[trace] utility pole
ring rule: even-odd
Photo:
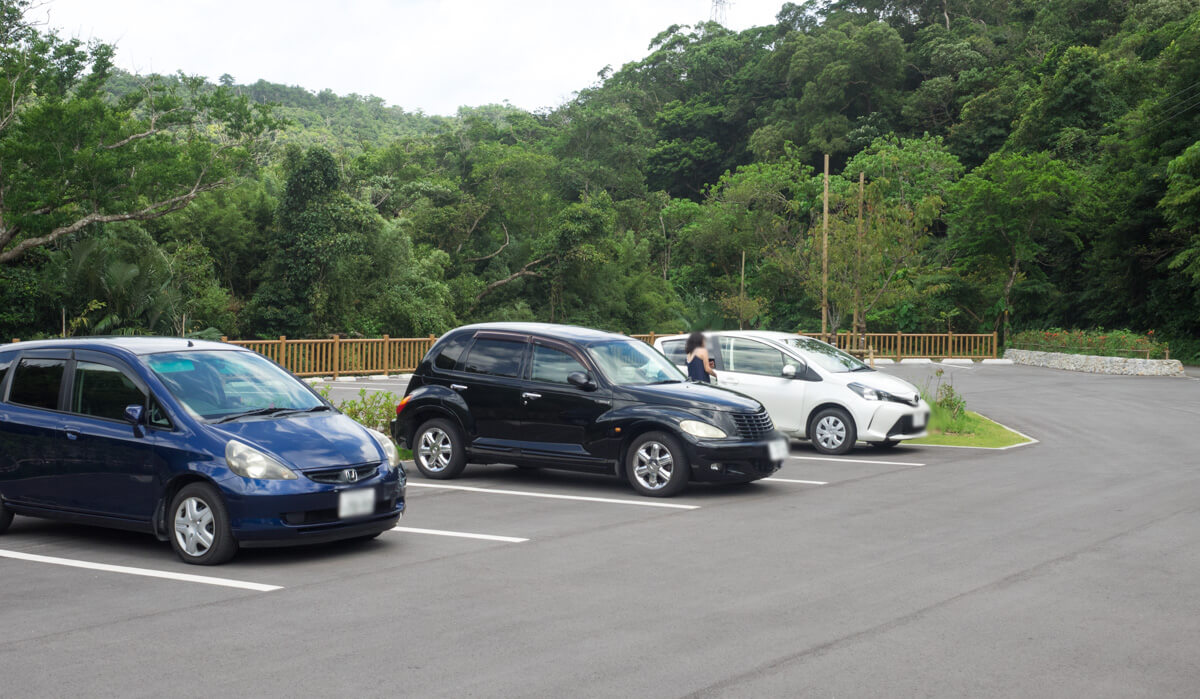
[[[741,259],[741,275],[740,288],[739,311],[739,330],[744,329],[743,324],[743,317],[746,305],[745,288],[745,251],[743,249]]]
[[[865,172],[860,170],[858,221],[858,243],[856,257],[855,292],[854,331],[858,333],[859,341],[859,348],[863,349],[864,342],[863,331],[865,322],[861,298],[862,270],[862,251],[864,240],[864,226],[863,221],[865,181]]]
[[[828,243],[829,211],[829,154],[825,154],[824,159],[823,224],[822,257],[822,338],[828,342],[828,322],[829,318],[828,293]]]

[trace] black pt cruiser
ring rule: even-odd
[[[666,358],[650,346],[626,336],[579,327],[536,323],[489,323],[462,327],[445,334],[431,349],[415,372],[391,426],[395,440],[412,448],[417,467],[429,478],[446,479],[457,477],[468,463],[500,463],[623,475],[641,495],[670,496],[680,492],[689,481],[749,482],[777,472],[789,448],[762,405],[752,398],[714,386],[690,383]]]

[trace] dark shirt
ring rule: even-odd
[[[688,374],[689,380],[695,382],[710,383],[710,378],[705,368],[703,359],[698,356],[693,356],[687,363]]]

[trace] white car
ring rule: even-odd
[[[759,400],[767,409],[777,429],[794,438],[808,439],[820,453],[845,454],[860,440],[880,448],[891,448],[901,441],[925,436],[930,409],[915,386],[897,377],[878,372],[856,358],[822,341],[789,333],[762,331],[716,331],[706,334],[710,357],[715,360],[719,384]],[[654,346],[676,364],[686,368],[685,334],[658,338]]]

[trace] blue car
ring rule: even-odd
[[[226,344],[171,338],[130,337],[40,341],[0,345],[0,534],[10,527],[14,513],[147,532],[169,542],[186,563],[212,565],[229,560],[240,547],[289,545],[378,536],[395,525],[405,510],[405,473],[391,439],[344,416],[300,380],[261,355]]]

